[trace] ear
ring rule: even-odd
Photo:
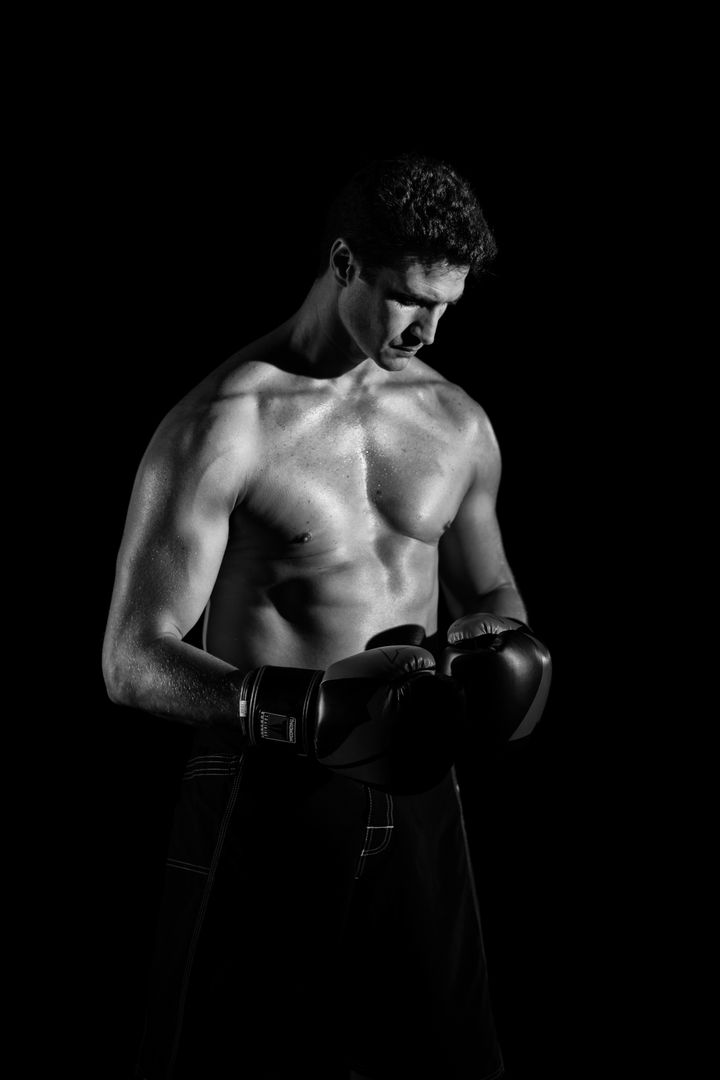
[[[340,287],[346,287],[357,276],[359,269],[357,262],[349,246],[342,238],[338,238],[332,245],[329,264],[333,277]]]

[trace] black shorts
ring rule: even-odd
[[[136,1076],[152,1080],[221,1080],[306,1075],[318,1080],[344,1079],[350,1067],[374,1077],[490,1080],[503,1074],[502,1060],[490,1006],[484,949],[457,783],[452,771],[434,789],[417,796],[388,796],[273,748],[235,753],[218,735],[197,735],[185,771],[171,839],[155,956],[151,970],[146,1027]]]

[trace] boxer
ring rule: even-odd
[[[351,179],[329,211],[316,278],[297,312],[204,377],[163,419],[140,463],[121,544],[102,657],[110,699],[193,728],[193,741],[176,809],[137,1074],[146,1080],[230,1077],[335,1076],[498,1078],[504,1070],[489,999],[482,936],[453,760],[463,746],[488,754],[500,741],[528,734],[542,713],[549,683],[549,655],[527,626],[527,612],[506,556],[495,509],[502,461],[490,420],[479,403],[421,359],[446,312],[461,301],[468,275],[480,273],[495,251],[493,238],[470,184],[444,163],[413,155],[370,164]],[[441,592],[455,622],[447,643],[437,622]],[[202,618],[203,648],[184,639]],[[479,741],[463,742],[467,729],[483,733]],[[278,274],[291,262],[284,250]]]

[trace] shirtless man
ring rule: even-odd
[[[418,157],[371,164],[346,187],[328,218],[323,268],[296,314],[217,368],[171,410],[153,437],[138,470],[121,547],[104,648],[104,674],[111,699],[196,728],[171,843],[139,1078],[333,1076],[372,1076],[497,1077],[503,1071],[488,999],[481,935],[454,771],[427,790],[407,795],[328,770],[309,757],[253,746],[243,699],[244,676],[265,667],[319,671],[385,644],[415,647],[421,669],[437,647],[439,588],[453,617],[481,616],[456,625],[461,638],[512,633],[527,615],[506,557],[495,512],[501,460],[490,422],[480,406],[416,355],[433,342],[442,314],[463,297],[466,279],[493,255],[494,243],[471,189],[450,167]],[[182,640],[203,616],[203,650]]]

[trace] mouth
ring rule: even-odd
[[[420,346],[411,347],[407,347],[399,345],[391,345],[391,346],[395,351],[403,353],[407,355],[413,355],[419,350]]]

